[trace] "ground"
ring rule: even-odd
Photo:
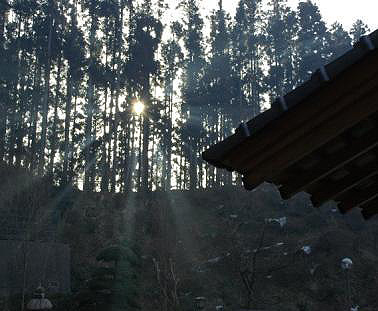
[[[215,310],[217,306],[224,306],[225,310],[235,310],[248,307],[252,310],[347,310],[353,306],[360,306],[360,310],[378,310],[376,291],[378,284],[378,232],[377,219],[364,221],[357,210],[347,215],[340,215],[332,202],[319,209],[313,208],[307,195],[301,193],[288,201],[283,201],[274,185],[264,184],[251,193],[235,186],[208,190],[156,192],[143,196],[134,193],[128,194],[85,193],[75,190],[62,192],[53,187],[55,196],[61,202],[54,205],[59,212],[58,240],[70,244],[72,259],[71,267],[72,295],[63,298],[65,309],[78,310],[76,302],[78,295],[93,276],[94,269],[98,264],[96,257],[100,250],[111,245],[118,245],[126,241],[133,246],[141,261],[134,282],[138,289],[137,297],[138,305],[142,310],[192,310],[196,297],[204,297],[205,310]],[[341,260],[348,257],[354,263],[349,271],[341,268]]]

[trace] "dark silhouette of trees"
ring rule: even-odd
[[[228,16],[221,0],[208,19],[204,19],[200,10],[201,2],[182,0],[177,7],[168,8],[165,1],[97,0],[48,0],[4,1],[0,2],[0,160],[10,165],[26,168],[37,175],[49,175],[61,186],[74,185],[87,191],[124,192],[139,190],[144,192],[156,189],[190,189],[221,186],[238,182],[235,176],[209,166],[201,160],[200,154],[205,148],[229,135],[238,124],[255,116],[268,106],[268,101],[284,94],[307,79],[315,69],[347,51],[353,43],[369,31],[368,26],[358,19],[348,33],[338,22],[327,28],[317,6],[311,1],[300,2],[296,11],[289,8],[284,0],[271,0],[266,8],[260,0],[239,0],[235,16]],[[133,110],[134,101],[144,102],[144,112],[138,115]],[[164,24],[168,12],[176,11],[175,19]]]
[[[339,57],[350,49],[352,46],[351,42],[352,40],[349,35],[348,32],[343,29],[342,25],[338,23],[334,23],[331,27],[329,35],[329,39],[328,44],[329,54],[328,59],[331,60],[335,59]]]
[[[297,63],[297,83],[301,83],[307,80],[313,71],[326,63],[327,55],[327,47],[326,43],[327,37],[327,29],[325,23],[322,18],[318,7],[311,1],[307,1],[298,3],[298,10],[297,14],[298,22],[298,32],[296,44],[296,52],[298,56]]]
[[[181,4],[185,13],[184,26],[184,44],[186,51],[184,62],[182,85],[182,116],[185,121],[182,127],[181,134],[183,153],[189,165],[189,189],[195,189],[198,185],[198,168],[199,146],[199,141],[203,125],[201,111],[204,104],[201,94],[203,90],[201,86],[205,61],[204,57],[203,36],[203,21],[199,11],[198,1],[182,1]]]
[[[233,66],[237,76],[236,103],[238,103],[242,112],[241,120],[245,120],[257,115],[261,112],[262,82],[263,78],[261,49],[262,45],[262,31],[261,0],[240,0],[237,8],[232,35]],[[240,116],[234,112],[233,120],[235,127],[240,121]]]
[[[352,25],[352,29],[350,30],[350,34],[353,42],[357,42],[361,37],[369,32],[369,27],[360,20],[356,20],[354,24]]]
[[[153,102],[152,97],[152,85],[151,87],[152,76],[158,73],[159,67],[159,63],[155,56],[160,43],[162,34],[162,23],[154,17],[152,10],[152,6],[150,1],[146,0],[141,8],[134,15],[135,22],[130,44],[130,60],[128,68],[128,73],[132,75],[132,79],[136,92],[137,97],[143,102],[145,106],[143,114],[142,126],[139,130],[142,136],[142,148],[139,164],[139,168],[141,179],[138,183],[138,189],[145,191],[149,191],[149,149],[151,126],[151,114]]]
[[[183,30],[182,26],[178,21],[171,24],[171,37],[162,47],[162,62],[163,66],[162,71],[163,77],[164,101],[164,106],[163,125],[162,129],[163,135],[163,157],[162,180],[162,188],[166,190],[171,189],[172,183],[171,181],[172,177],[172,155],[174,127],[174,116],[173,112],[174,106],[174,98],[177,93],[175,91],[175,85],[178,84],[176,80],[176,76],[183,61],[183,55],[182,48],[179,43],[183,35]]]
[[[297,21],[295,13],[285,3],[285,1],[274,0],[269,3],[271,7],[267,14],[267,34],[265,37],[265,51],[269,68],[269,70],[265,80],[268,94],[272,100],[279,96],[283,96],[289,91],[293,89],[295,85],[294,67],[295,59],[295,38],[297,34]]]
[[[139,256],[133,250],[124,243],[118,245],[110,246],[100,251],[96,258],[98,265],[95,269],[88,283],[88,288],[83,289],[76,297],[78,310],[91,310],[94,308],[104,310],[136,310],[140,309],[137,301],[138,277],[137,279]]]
[[[211,16],[211,21],[210,46],[209,57],[204,76],[203,86],[205,91],[204,95],[205,103],[203,110],[205,129],[201,143],[203,147],[208,146],[224,138],[231,133],[233,126],[233,114],[235,109],[237,109],[237,105],[234,100],[236,93],[236,83],[237,77],[232,66],[231,45],[231,28],[230,21],[224,10],[222,1],[219,1],[218,8]],[[223,182],[223,171],[208,168],[208,179],[207,183],[213,186],[219,185]],[[226,174],[227,178],[224,181],[231,184],[231,174]],[[201,165],[200,172],[204,171]],[[201,173],[201,185],[203,182],[202,177]]]

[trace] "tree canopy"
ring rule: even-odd
[[[205,148],[229,135],[240,122],[252,118],[268,107],[271,100],[284,94],[306,80],[315,69],[347,51],[355,41],[368,31],[368,26],[358,19],[349,31],[337,22],[327,27],[318,7],[310,0],[300,2],[297,9],[290,8],[284,0],[270,0],[266,6],[259,0],[239,0],[235,16],[231,16],[223,9],[223,1],[219,0],[217,8],[207,17],[201,14],[202,1],[181,0],[177,7],[168,8],[166,0],[144,1],[32,0],[24,1],[10,0],[0,2],[0,160],[7,164],[26,168],[35,174],[52,176],[56,184],[62,186],[73,185],[88,191],[122,192],[162,189],[192,189],[238,183],[237,177],[210,167],[201,160],[200,154]],[[143,101],[143,113],[137,114],[133,108],[135,101]],[[172,18],[166,19],[173,10],[176,14]]]

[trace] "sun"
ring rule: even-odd
[[[144,111],[145,107],[144,103],[138,100],[133,103],[133,112],[139,115],[141,115]]]

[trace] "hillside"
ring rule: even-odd
[[[378,310],[378,301],[375,288],[378,284],[378,235],[377,218],[365,223],[358,212],[344,216],[339,214],[331,203],[318,210],[313,208],[305,194],[301,194],[286,202],[281,200],[276,189],[267,183],[252,192],[234,187],[193,191],[154,192],[142,197],[134,193],[129,195],[96,193],[86,193],[75,190],[63,191],[51,186],[44,193],[47,210],[59,211],[59,222],[57,226],[57,240],[69,244],[71,249],[72,295],[58,299],[66,310],[78,310],[77,295],[86,285],[97,264],[96,257],[101,249],[127,241],[135,246],[141,262],[136,278],[138,306],[143,310],[193,310],[193,303],[196,297],[205,297],[206,310],[215,310],[216,306],[223,306],[226,311],[248,306],[253,310],[346,310],[348,305],[359,305],[362,310]],[[341,260],[347,256],[354,262],[349,271],[341,269]],[[2,191],[6,184],[2,183]]]
[[[135,242],[140,249],[143,269],[139,279],[141,310],[156,310],[164,304],[170,310],[179,306],[179,310],[192,310],[194,297],[206,297],[207,310],[214,310],[216,305],[223,305],[232,311],[236,307],[246,306],[250,299],[250,306],[268,310],[345,310],[349,300],[367,310],[376,310],[378,302],[376,298],[378,251],[376,219],[366,223],[357,212],[344,216],[339,214],[331,204],[319,210],[313,209],[306,195],[299,195],[286,203],[282,201],[274,187],[265,184],[252,193],[235,188],[191,192],[187,191],[155,192],[143,199],[133,194],[129,197],[96,194],[91,198],[84,194],[66,214],[62,238],[71,245],[73,254],[73,281],[80,286],[80,280],[86,279],[85,271],[100,248],[116,242],[124,237]],[[351,258],[354,264],[348,276],[341,268],[341,260],[346,257]],[[282,225],[274,221],[267,223],[267,219],[277,219],[286,217],[287,223]],[[311,253],[306,256],[303,246],[311,246]],[[248,292],[248,286],[254,287]]]

